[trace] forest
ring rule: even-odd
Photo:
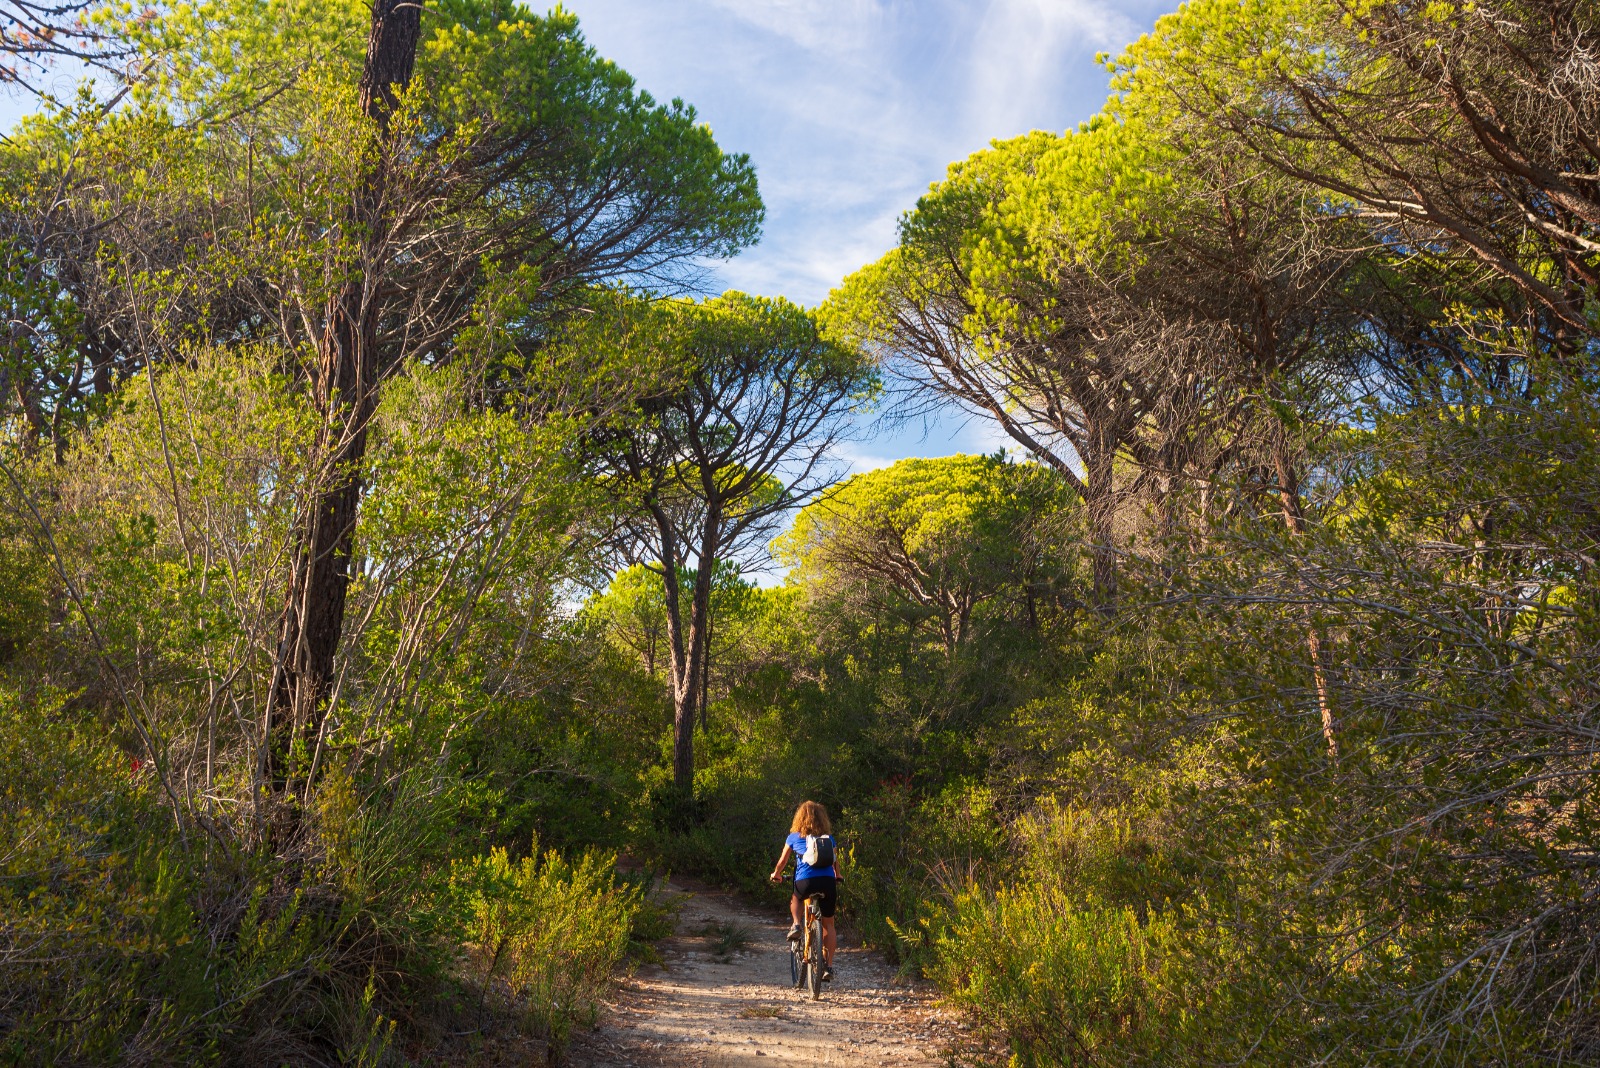
[[[575,16],[499,0],[222,0],[168,5],[2,0],[0,83],[22,93],[62,56],[102,75],[76,96],[41,95],[0,144],[0,1063],[22,1065],[473,1064],[486,1026],[536,1037],[553,1061],[674,923],[651,878],[686,871],[782,913],[766,875],[795,803],[813,797],[835,814],[847,873],[843,922],[962,1016],[973,1041],[944,1055],[971,1066],[1600,1065],[1600,170],[1600,4],[1593,0],[1192,0],[1105,63],[1107,103],[1077,129],[1002,140],[958,162],[901,216],[895,245],[809,308],[778,296],[706,292],[704,268],[757,242],[765,214],[754,164],[721,147],[687,102],[657,100],[587,43]],[[876,427],[953,409],[998,428],[1011,447],[848,473],[840,445]]]

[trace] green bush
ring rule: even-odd
[[[1199,920],[1211,907],[1194,896],[1203,884],[1194,877],[1196,838],[1169,827],[1161,809],[1073,808],[1046,801],[1011,824],[1010,863],[976,870],[963,882],[931,893],[915,925],[890,923],[897,937],[954,1006],[964,1010],[986,1036],[1006,1045],[1016,1068],[1061,1068],[1081,1065],[1230,1063],[1261,1031],[1267,999],[1250,996],[1270,980],[1273,956],[1261,945],[1262,959],[1241,961],[1231,933]]]
[[[394,1019],[441,970],[444,957],[421,912],[396,896],[417,883],[408,873],[388,872],[389,898],[360,893],[353,866],[311,862],[326,845],[312,827],[290,863],[246,843],[226,821],[214,820],[204,835],[181,833],[153,768],[118,751],[98,722],[54,696],[0,691],[0,772],[6,784],[0,803],[0,1064],[279,1064],[289,1060],[377,1063],[386,1055]]]
[[[451,878],[467,927],[468,938],[487,980],[503,983],[512,1001],[526,1014],[539,1034],[558,1047],[566,1041],[575,1026],[591,1026],[598,1020],[599,1004],[613,973],[628,952],[634,918],[641,912],[644,895],[640,887],[616,880],[613,856],[588,852],[569,862],[553,852],[512,861],[502,848],[457,865]]]
[[[948,783],[932,797],[917,789],[908,777],[882,782],[876,791],[850,810],[854,838],[849,847],[851,910],[865,937],[886,950],[911,970],[920,970],[925,962],[926,941],[917,934],[923,920],[939,915],[947,887],[964,885],[995,870],[1005,856],[1005,844],[991,789],[967,779]]]
[[[1133,908],[1074,905],[1048,887],[1022,884],[989,893],[973,887],[956,895],[934,940],[928,974],[943,988],[949,1001],[1010,1043],[1018,1068],[1102,1063],[1105,1047],[1114,1043],[1120,1055],[1157,1044],[1168,1030],[1164,1017],[1173,1010],[1173,993],[1163,969],[1161,946],[1172,925],[1160,916],[1141,923]]]
[[[588,852],[569,862],[552,853],[513,862],[503,850],[452,863],[454,799],[405,775],[381,789],[330,773],[294,839],[275,852],[247,838],[248,826],[214,818],[204,834],[181,833],[154,770],[113,746],[94,714],[77,711],[61,695],[0,690],[0,1065],[149,1063],[277,1066],[284,1063],[392,1064],[448,1047],[458,1014],[482,1008],[484,983],[508,993],[522,1024],[558,1048],[576,1026],[591,1024],[609,977],[628,952],[671,932],[675,913],[671,901],[648,901],[646,881],[617,879],[610,856]],[[458,957],[462,940],[477,944],[482,970],[462,974]]]

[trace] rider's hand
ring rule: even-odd
[[[774,884],[776,884],[780,882],[782,878],[781,873],[775,872],[769,876],[769,881]]]

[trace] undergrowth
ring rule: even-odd
[[[411,778],[377,791],[331,775],[288,844],[252,840],[248,821],[219,806],[202,821],[180,825],[152,767],[126,756],[61,696],[7,693],[0,698],[0,1009],[0,1064],[391,1065],[434,1062],[491,1021],[559,1050],[576,1028],[594,1023],[599,996],[631,949],[642,954],[673,925],[672,907],[648,900],[644,882],[618,879],[612,855],[590,851],[569,860],[551,852],[514,858],[501,848],[477,856],[453,857],[452,803]]]

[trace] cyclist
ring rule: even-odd
[[[812,894],[822,894],[821,911],[823,931],[824,966],[821,977],[825,982],[833,978],[832,966],[837,942],[834,917],[837,903],[837,885],[841,880],[838,874],[836,848],[834,864],[828,867],[814,868],[805,863],[804,857],[807,847],[807,836],[831,836],[831,822],[824,806],[814,801],[805,801],[797,808],[781,855],[769,878],[772,883],[779,883],[791,855],[795,861],[795,882],[790,904],[792,924],[787,936],[791,941],[799,939],[804,915],[804,900]]]

